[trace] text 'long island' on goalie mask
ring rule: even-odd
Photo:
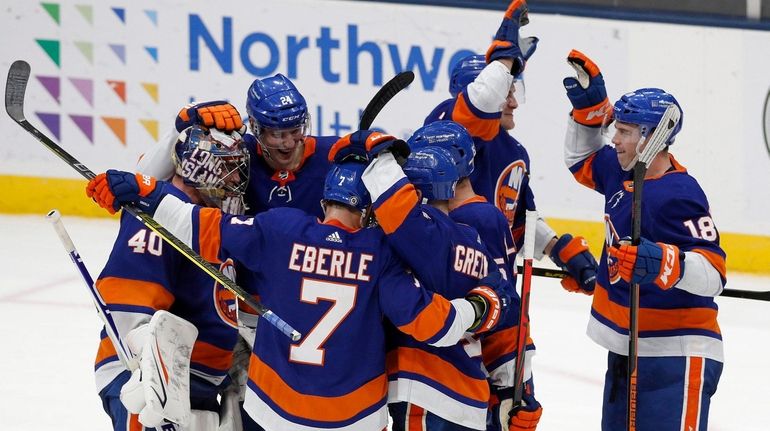
[[[219,208],[230,214],[244,214],[246,209],[244,198],[249,176],[249,154],[244,145],[241,135],[235,131],[228,133],[195,125],[184,130],[178,137],[173,154],[176,172],[183,180],[184,184],[195,189],[206,206]]]

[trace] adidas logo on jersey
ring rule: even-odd
[[[340,238],[339,232],[336,231],[326,237],[326,241],[340,243],[342,243],[341,236]]]

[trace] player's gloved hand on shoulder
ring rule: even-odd
[[[373,130],[358,130],[339,139],[331,148],[328,157],[331,162],[338,163],[352,159],[366,163],[372,160],[381,153],[387,151],[391,152],[400,164],[409,156],[410,150],[406,142],[389,135]]]
[[[568,55],[567,63],[575,69],[577,77],[565,77],[563,83],[573,107],[571,115],[576,122],[583,125],[596,127],[601,125],[606,115],[611,115],[612,107],[608,99],[603,76],[596,64],[581,52],[573,49]]]
[[[115,214],[123,204],[136,204],[140,209],[149,214],[153,214],[163,196],[162,189],[165,182],[158,182],[150,176],[109,169],[106,173],[102,173],[91,179],[86,187],[86,194],[94,200],[98,205],[107,210],[111,214]]]
[[[532,431],[536,430],[543,409],[539,402],[535,399],[533,392],[532,379],[526,382],[522,395],[522,404],[514,409],[513,402],[514,388],[503,388],[493,389],[494,394],[499,402],[491,406],[493,428],[494,430],[509,431]]]
[[[571,292],[580,292],[588,295],[592,295],[595,287],[598,265],[595,259],[588,249],[588,245],[586,241],[582,236],[574,237],[569,234],[564,234],[559,238],[550,251],[550,257],[555,264],[569,273],[568,277],[564,278],[561,282],[563,288]]]
[[[245,128],[240,114],[232,104],[222,100],[220,100],[188,105],[181,109],[176,119],[175,126],[180,133],[193,125],[202,125],[211,128],[215,128],[221,131],[226,132],[236,131],[242,134],[245,133]]]
[[[684,272],[684,254],[677,246],[663,243],[656,243],[641,237],[639,246],[633,246],[627,241],[622,241],[618,244],[608,248],[609,255],[618,260],[618,267],[621,278],[627,282],[641,284],[653,283],[662,289],[666,290],[674,286],[681,278]]]
[[[475,321],[468,331],[478,334],[486,332],[495,328],[498,323],[504,319],[510,308],[512,297],[514,293],[513,288],[509,281],[503,278],[499,271],[492,271],[490,274],[480,280],[477,287],[469,291],[465,298],[472,304],[476,315]]]
[[[520,46],[519,28],[525,25],[529,22],[528,15],[528,7],[525,0],[513,0],[509,5],[502,21],[492,43],[486,53],[486,59],[487,63],[500,59],[511,59],[513,63],[511,71],[511,75],[518,75],[523,71],[525,64],[527,58],[532,55],[536,46],[537,39],[527,41],[527,49],[528,55],[524,54]]]

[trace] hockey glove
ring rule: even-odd
[[[525,0],[514,0],[510,3],[492,43],[486,53],[486,59],[487,63],[500,59],[511,59],[513,62],[511,74],[515,76],[520,74],[524,69],[526,59],[533,53],[537,42],[536,38],[533,43],[528,43],[528,56],[523,55],[520,45],[519,28],[529,22],[528,15],[528,8]]]
[[[492,425],[491,429],[505,431],[535,431],[543,410],[540,404],[534,397],[532,379],[525,383],[522,398],[522,404],[514,409],[513,404],[514,388],[493,389],[493,393],[499,401],[491,406]]]
[[[152,177],[145,175],[113,170],[109,170],[105,173],[102,173],[90,180],[86,187],[86,194],[94,200],[98,205],[107,210],[111,214],[115,214],[123,204],[136,204],[141,209],[151,215],[153,214],[163,196],[162,189],[165,182],[158,182]]]
[[[480,280],[478,285],[467,294],[465,298],[472,304],[476,314],[474,323],[467,331],[479,334],[494,329],[497,324],[504,319],[510,307],[513,294],[513,288],[509,281],[503,278],[498,271],[494,271]]]
[[[568,277],[562,279],[561,283],[563,288],[571,292],[579,292],[589,295],[593,294],[597,275],[598,265],[595,259],[589,250],[586,240],[582,237],[574,237],[569,234],[563,234],[554,245],[550,252],[550,257],[555,264],[569,273]]]
[[[642,238],[638,246],[621,243],[608,248],[609,255],[617,260],[619,272],[622,279],[630,283],[644,284],[653,283],[662,289],[667,290],[674,286],[680,279],[684,271],[684,255],[677,246],[661,243],[655,243],[646,239]]]
[[[201,125],[211,128],[215,128],[224,132],[229,132],[236,131],[242,134],[246,132],[245,131],[241,116],[235,107],[227,101],[215,101],[200,103],[184,107],[177,116],[175,126],[180,133],[192,125]]]
[[[573,49],[567,57],[567,63],[577,71],[577,77],[564,77],[563,84],[574,109],[571,113],[572,117],[577,123],[588,126],[601,126],[606,115],[611,115],[612,107],[608,99],[603,76],[596,64],[581,52]]]
[[[373,130],[358,130],[339,139],[331,148],[328,157],[328,161],[336,163],[340,163],[344,161],[351,160],[367,163],[372,160],[379,154],[386,151],[390,151],[396,158],[400,165],[410,154],[410,150],[406,142],[389,135]]]

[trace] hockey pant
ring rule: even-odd
[[[707,431],[710,399],[715,394],[724,364],[715,360],[692,356],[690,357],[639,357],[637,365],[637,398],[636,431]],[[608,356],[608,367],[605,380],[602,415],[602,431],[622,430],[626,428],[628,357],[610,352]]]

